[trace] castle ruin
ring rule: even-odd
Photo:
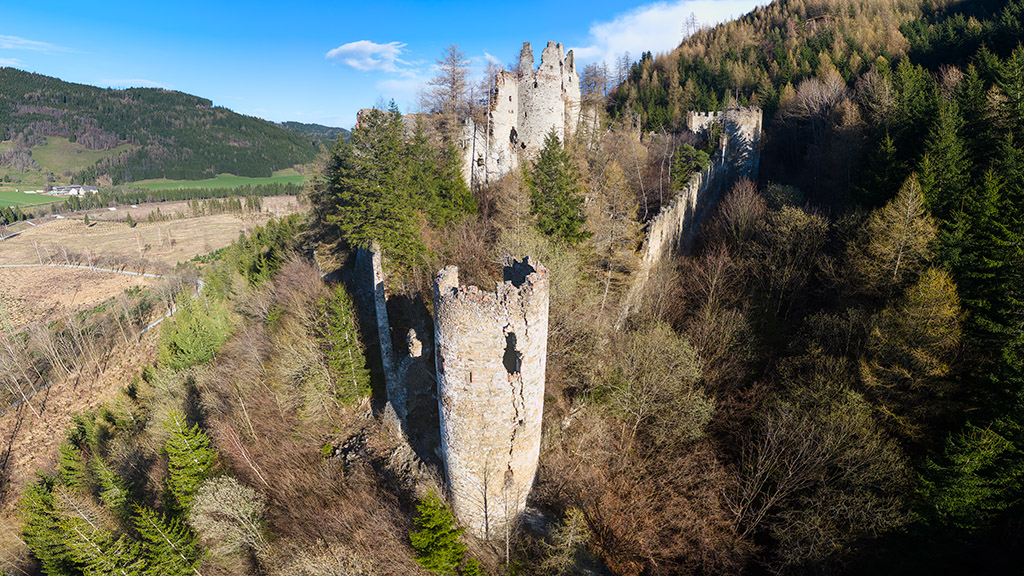
[[[436,371],[441,430],[441,450],[455,516],[475,536],[485,538],[502,537],[523,510],[535,477],[540,450],[545,383],[549,295],[548,270],[528,258],[505,269],[505,281],[497,286],[493,293],[459,285],[458,269],[450,265],[439,272],[434,287]]]
[[[701,224],[719,198],[723,189],[740,178],[757,179],[762,129],[762,110],[758,108],[731,108],[721,112],[690,112],[687,119],[690,130],[699,135],[707,135],[716,124],[721,128],[721,139],[707,167],[691,176],[685,187],[650,221],[642,248],[639,268],[633,276],[632,285],[625,299],[616,325],[621,327],[636,304],[653,269],[674,255],[688,250]]]
[[[469,185],[490,183],[515,170],[523,159],[532,157],[542,148],[546,135],[554,130],[562,141],[575,133],[579,122],[581,99],[579,76],[576,70],[572,50],[566,55],[562,44],[549,41],[542,53],[539,67],[534,70],[534,57],[530,44],[526,41],[520,53],[518,72],[500,71],[494,79],[486,125],[478,126],[470,119],[466,122],[461,142],[464,158],[463,175]]]

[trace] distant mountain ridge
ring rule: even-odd
[[[340,135],[347,139],[350,133],[347,129],[322,125],[314,123],[304,123],[292,121],[287,121],[277,124],[283,128],[294,133],[304,135],[330,144],[337,140]]]
[[[313,161],[319,148],[307,134],[301,134],[271,122],[215,106],[211,100],[179,92],[152,88],[108,89],[66,82],[59,79],[5,67],[0,69],[0,142],[9,142],[13,150],[26,150],[44,144],[46,137],[68,138],[90,150],[112,150],[127,143],[124,149],[70,175],[76,181],[92,182],[102,179],[114,184],[152,178],[191,180],[205,179],[223,173],[255,177],[270,177],[273,171]]]

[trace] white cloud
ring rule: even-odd
[[[399,42],[391,42],[380,44],[366,40],[362,40],[344,44],[330,51],[325,55],[329,59],[340,61],[346,65],[361,71],[374,71],[401,72],[397,64],[405,65],[409,64],[399,58],[407,44]]]
[[[590,36],[588,45],[573,48],[575,59],[585,62],[604,61],[611,65],[627,51],[635,61],[645,50],[656,54],[670,51],[679,45],[683,38],[684,21],[693,13],[700,24],[711,25],[745,14],[757,6],[765,4],[768,0],[677,0],[672,2],[659,2],[642,6],[619,15],[613,21],[593,23],[589,32]]]
[[[6,35],[0,35],[0,49],[20,50],[24,50],[40,52],[66,52],[70,49],[61,46],[46,42],[30,40],[16,36]]]
[[[13,58],[0,58],[0,66],[5,66],[16,67],[21,65],[23,63],[19,59]]]

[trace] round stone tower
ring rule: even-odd
[[[441,429],[441,447],[454,513],[473,535],[484,538],[501,538],[512,521],[523,511],[535,476],[540,448],[545,381],[549,296],[548,270],[528,258],[505,269],[505,280],[492,292],[483,292],[474,286],[460,287],[457,267],[445,267],[437,276],[434,287],[436,365]]]

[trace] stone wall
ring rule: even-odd
[[[388,316],[385,277],[383,269],[383,253],[375,241],[370,250],[374,304],[374,308],[388,403],[390,404],[399,422],[404,423],[406,418],[406,387],[400,373],[400,367],[397,363],[393,347],[390,321]]]
[[[637,303],[652,270],[662,261],[676,254],[689,250],[696,233],[725,188],[740,178],[757,179],[761,139],[762,111],[758,108],[737,108],[721,112],[689,112],[688,125],[693,133],[702,134],[708,131],[715,122],[720,122],[722,129],[722,140],[708,167],[692,176],[686,186],[658,214],[648,225],[646,237],[641,250],[640,266],[634,276],[618,321],[620,327]]]
[[[549,42],[542,53],[539,67],[534,70],[534,57],[530,44],[525,42],[521,53],[518,73],[503,71],[496,75],[490,99],[490,107],[485,125],[477,125],[471,120],[466,121],[460,143],[464,156],[463,173],[469,185],[482,185],[495,181],[518,167],[522,159],[532,158],[541,148],[548,133],[555,130],[563,141],[575,133],[579,122],[581,100],[579,80],[572,51],[565,55],[563,45]]]
[[[437,276],[434,287],[436,368],[441,431],[441,450],[454,512],[461,523],[476,537],[499,539],[524,508],[535,477],[540,449],[544,395],[548,321],[549,283],[548,270],[528,258],[505,269],[505,280],[492,292],[484,292],[474,286],[460,287],[457,267],[445,267]]]

